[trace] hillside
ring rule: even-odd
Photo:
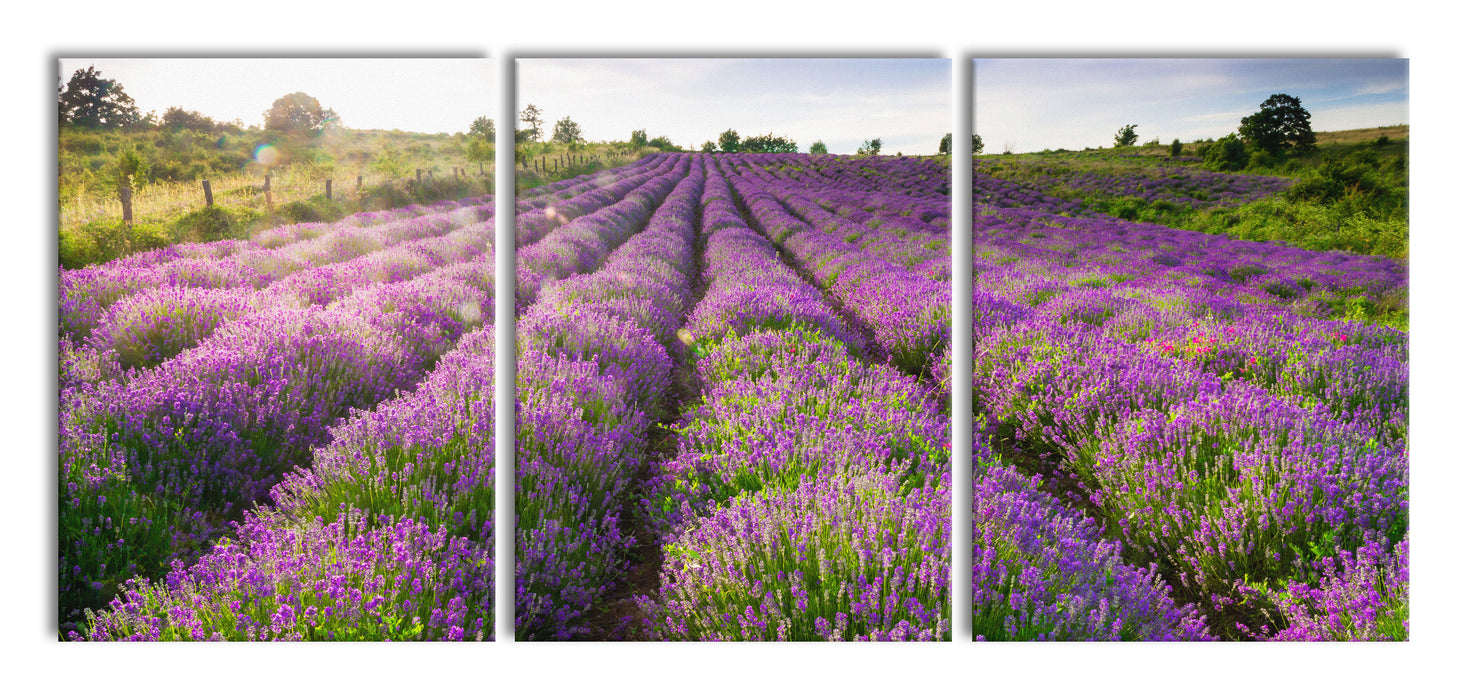
[[[1405,260],[1408,253],[1407,220],[1408,129],[1407,125],[1317,133],[1317,148],[1307,153],[1272,156],[1251,151],[1246,164],[1230,172],[1203,158],[1214,140],[1181,144],[1179,156],[1172,156],[1166,143],[1072,151],[1062,149],[1022,154],[982,155],[975,158],[975,173],[1032,188],[1042,195],[1071,203],[1086,211],[1246,240],[1278,242],[1314,250],[1390,256]]]
[[[467,135],[337,128],[304,135],[225,124],[199,130],[156,127],[107,131],[62,126],[58,142],[59,257],[64,267],[77,267],[168,244],[240,238],[272,226],[303,221],[331,221],[358,211],[376,210],[491,193],[493,188],[493,154],[472,154]],[[120,168],[129,154],[137,158],[130,184],[133,227],[123,227],[123,203],[119,195]],[[214,206],[206,206],[204,180],[208,180]]]

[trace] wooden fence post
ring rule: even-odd
[[[332,179],[329,178],[325,180],[325,195],[327,200],[332,200]]]
[[[210,181],[206,179],[202,181],[202,185],[205,199],[206,207],[213,206],[213,195]]]
[[[356,179],[356,190],[360,193],[362,187],[363,177],[359,174]]]
[[[422,169],[416,169],[416,176],[415,176],[417,183],[421,185],[422,179]]]
[[[133,221],[131,188],[127,186],[120,187],[119,194],[122,208],[123,224],[130,227]]]
[[[273,210],[273,202],[271,190],[271,175],[267,173],[265,176],[263,189],[265,197],[265,201],[267,210]]]

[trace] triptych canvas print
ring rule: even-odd
[[[457,59],[62,59],[58,68],[58,412],[57,631],[59,640],[848,641],[1408,640],[1408,409],[1407,60],[1399,59],[513,58],[513,83],[497,80],[496,61]]]

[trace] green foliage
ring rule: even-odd
[[[278,210],[278,215],[287,220],[294,223],[307,222],[329,222],[338,220],[350,213],[345,202],[341,200],[327,200],[323,194],[312,197],[308,199],[295,201],[284,204]]]
[[[400,179],[406,176],[411,169],[404,154],[398,149],[390,145],[380,150],[377,156],[370,165],[371,169],[391,179]]]
[[[972,142],[971,146],[973,155],[977,155],[982,153],[984,148],[984,144],[980,136],[976,133],[974,133],[971,138]]]
[[[731,128],[721,133],[718,138],[718,144],[720,152],[730,153],[739,151],[740,137],[736,130]]]
[[[1174,139],[1169,148],[1169,155],[1175,158],[1181,156],[1182,152],[1182,144],[1178,139]]]
[[[126,94],[120,83],[103,78],[94,66],[75,71],[65,88],[58,92],[58,111],[59,123],[94,129],[112,129],[141,125],[142,118],[132,98]]]
[[[143,191],[148,181],[148,174],[150,167],[146,159],[142,158],[134,149],[126,149],[119,154],[116,163],[115,180],[118,191],[129,190],[136,192]]]
[[[235,210],[219,206],[207,206],[190,212],[169,223],[166,227],[169,238],[176,242],[210,242],[232,238],[244,238],[248,236],[250,224],[261,220],[263,216],[252,212]]]
[[[1299,98],[1283,94],[1274,94],[1260,105],[1260,111],[1245,117],[1241,121],[1238,133],[1249,146],[1273,154],[1286,150],[1305,152],[1314,148],[1316,138],[1310,126],[1310,113],[1304,109]]]
[[[190,130],[204,132],[211,132],[220,126],[210,118],[196,111],[190,111],[178,106],[171,106],[165,112],[160,125],[164,128],[173,131]]]
[[[809,148],[809,153],[814,154],[827,154],[828,150],[826,145],[822,140],[814,141]]]
[[[700,148],[700,152],[707,153],[713,153],[718,152],[718,145],[712,141],[705,141]]]
[[[875,138],[864,141],[863,145],[857,151],[857,156],[877,156],[880,152],[882,142],[880,138]]]
[[[1241,170],[1248,164],[1248,151],[1243,141],[1234,134],[1230,134],[1208,146],[1203,150],[1204,163],[1211,169],[1226,172]]]
[[[1138,136],[1135,130],[1137,124],[1127,124],[1118,130],[1114,138],[1114,145],[1119,147],[1124,146],[1132,146],[1136,144]]]
[[[262,113],[265,129],[292,132],[313,132],[340,121],[339,117],[333,109],[323,108],[317,99],[299,90],[276,99],[268,110]]]
[[[565,116],[555,124],[551,142],[569,145],[574,148],[577,144],[584,142],[580,126],[568,116]]]
[[[523,131],[525,136],[524,141],[531,142],[539,142],[542,136],[541,124],[542,124],[541,110],[533,104],[529,104],[520,112],[520,121],[528,126]],[[521,132],[517,132],[517,140],[522,140],[518,138]]]
[[[493,161],[495,157],[495,147],[492,139],[487,139],[471,135],[465,147],[465,155],[472,161],[481,163]]]
[[[1372,207],[1389,209],[1404,208],[1406,204],[1405,163],[1399,156],[1380,157],[1372,150],[1363,149],[1341,154],[1328,156],[1317,169],[1302,178],[1285,193],[1288,200],[1326,204],[1348,199],[1355,200],[1357,209]]]
[[[629,144],[635,148],[648,145],[648,137],[646,129],[639,129],[633,131],[629,140]]]
[[[491,142],[495,141],[496,133],[494,120],[484,116],[480,116],[473,121],[467,135],[472,137]]]
[[[654,147],[666,152],[682,152],[681,148],[677,146],[666,136],[659,136],[648,141],[646,146]]]
[[[762,153],[798,153],[798,146],[794,141],[784,137],[775,136],[771,133],[761,135],[745,137],[740,144],[739,150],[743,152]]]
[[[61,266],[71,269],[113,259],[134,253],[163,247],[173,243],[158,225],[139,223],[129,226],[118,220],[99,220],[62,232],[59,239],[58,250]]]

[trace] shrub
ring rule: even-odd
[[[1221,171],[1235,171],[1243,169],[1248,163],[1248,153],[1245,144],[1235,134],[1231,134],[1206,147],[1203,153],[1205,165],[1213,169]]]

